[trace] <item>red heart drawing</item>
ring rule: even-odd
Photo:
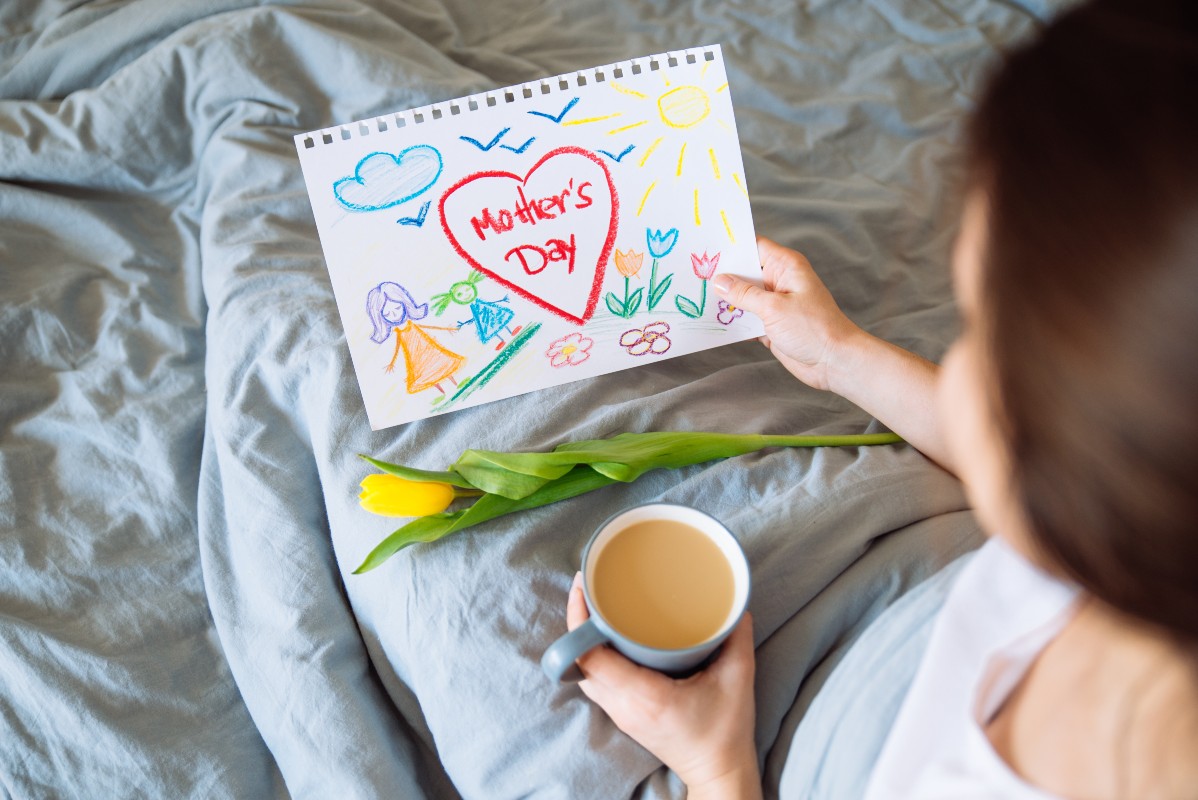
[[[464,177],[443,193],[439,205],[442,228],[458,254],[474,268],[551,313],[583,326],[591,317],[599,297],[617,231],[618,199],[608,168],[596,154],[572,145],[548,151],[523,177],[507,171],[482,171]]]

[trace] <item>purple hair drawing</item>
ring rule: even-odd
[[[393,282],[383,282],[369,292],[366,301],[366,310],[374,329],[371,337],[372,341],[380,344],[387,340],[394,328],[400,326],[409,319],[420,320],[427,316],[429,312],[428,304],[418,304],[409,292],[402,286]]]

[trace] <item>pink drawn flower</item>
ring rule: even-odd
[[[717,321],[726,326],[730,324],[745,313],[742,309],[730,304],[725,300],[719,300],[719,309],[717,315]]]
[[[710,279],[716,270],[720,256],[719,252],[709,257],[706,251],[701,255],[694,253],[691,254],[693,270],[697,277],[705,281]]]
[[[640,356],[648,354],[660,355],[666,352],[671,346],[671,341],[665,334],[669,332],[670,328],[669,324],[663,321],[657,321],[649,324],[639,329],[632,329],[627,331],[620,337],[619,344],[627,350],[632,356]]]
[[[578,332],[573,332],[553,342],[544,354],[550,359],[550,367],[574,366],[580,364],[589,358],[589,351],[594,343],[593,339],[584,336]]]

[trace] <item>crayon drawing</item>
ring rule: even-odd
[[[735,320],[744,315],[744,310],[729,303],[725,300],[721,299],[718,303],[718,309],[716,317],[718,322],[726,326],[731,325]]]
[[[519,355],[540,330],[542,323],[534,323],[520,333],[489,362],[475,374],[462,381],[455,392],[442,407],[437,412],[448,410],[455,404],[488,385],[506,367]]]
[[[759,281],[760,271],[727,78],[718,45],[633,60],[481,93],[297,137],[297,148],[370,426],[377,429],[596,376],[617,380],[622,371],[762,334],[757,318],[708,297],[708,282],[718,270]]]
[[[479,140],[472,137],[463,135],[458,137],[461,140],[467,142],[477,147],[480,151],[487,152],[497,145],[510,130],[510,126],[501,130],[497,133],[485,144]]]
[[[406,392],[413,394],[435,387],[444,397],[446,391],[441,384],[447,380],[457,385],[454,375],[463,365],[463,357],[443,346],[428,333],[428,328],[451,331],[455,329],[415,324],[415,320],[421,320],[428,316],[428,304],[417,305],[409,292],[402,286],[393,282],[384,282],[372,289],[366,300],[367,314],[374,329],[370,339],[375,343],[384,344],[393,334],[396,340],[393,353],[384,371],[392,373],[402,350],[406,380]]]
[[[522,175],[503,171],[482,171],[465,176],[442,194],[440,209],[443,231],[457,253],[470,265],[546,311],[578,324],[585,324],[595,309],[617,229],[619,202],[610,172],[600,158],[579,147],[560,147],[546,153]]]
[[[626,319],[631,317],[640,307],[644,287],[631,291],[631,279],[637,276],[643,263],[644,253],[637,253],[630,248],[626,253],[616,249],[613,260],[618,272],[624,277],[624,294],[622,300],[610,291],[605,297],[605,301],[609,310],[615,315]]]
[[[617,154],[612,153],[607,150],[599,149],[597,152],[608,157],[610,159],[617,163],[622,162],[623,158],[634,150],[637,146],[630,144]]]
[[[561,124],[563,119],[578,103],[580,99],[579,97],[574,97],[556,114],[547,113],[543,111],[533,110],[527,111],[528,114],[545,118],[555,123]]]
[[[673,273],[668,274],[659,280],[658,275],[659,264],[676,246],[679,236],[678,228],[672,228],[664,233],[659,229],[655,231],[651,228],[646,228],[646,245],[652,260],[649,284],[649,292],[647,306],[649,311],[653,311],[667,292],[673,280]]]
[[[667,335],[671,329],[669,323],[662,321],[657,321],[648,324],[643,327],[627,330],[619,338],[619,346],[625,349],[631,356],[662,355],[670,349],[672,342]]]
[[[471,315],[469,320],[457,322],[457,328],[461,329],[467,325],[473,325],[479,341],[485,344],[497,339],[496,350],[501,349],[506,343],[500,334],[505,332],[510,336],[515,336],[520,330],[522,326],[510,327],[515,314],[509,304],[509,298],[505,297],[497,301],[488,301],[480,298],[477,283],[484,279],[482,273],[472,272],[467,278],[452,285],[448,292],[433,297],[434,311],[438,316],[444,313],[451,303],[467,306]]]
[[[721,170],[721,161],[727,163],[732,159],[720,152],[739,147],[735,133],[713,107],[713,96],[727,91],[728,83],[721,70],[719,79],[708,76],[710,61],[699,70],[698,80],[692,83],[674,83],[666,70],[662,71],[660,90],[635,88],[625,82],[612,81],[607,84],[610,89],[632,100],[629,110],[573,120],[564,125],[585,125],[603,122],[608,137],[634,130],[649,141],[638,162],[638,167],[648,169],[652,158],[666,164],[654,171],[639,196],[637,216],[643,214],[663,177],[668,179],[671,165],[674,180],[686,183],[690,216],[696,228],[702,226],[704,217],[709,213],[718,220],[731,244],[737,241],[724,202],[722,181],[729,179],[743,192],[743,182],[738,171]],[[700,192],[710,183],[714,183],[719,191]]]
[[[333,185],[333,194],[342,207],[351,211],[366,212],[390,208],[406,202],[429,190],[440,176],[443,166],[441,154],[435,147],[421,144],[408,147],[393,155],[388,152],[372,152],[358,162],[352,175],[340,178]]]
[[[715,272],[719,262],[720,256],[718,252],[710,256],[704,251],[702,255],[691,253],[692,268],[695,275],[700,281],[701,293],[698,303],[679,294],[675,296],[675,303],[679,311],[691,318],[698,318],[702,316],[706,307],[707,283]]]
[[[579,332],[575,331],[551,343],[545,354],[549,361],[551,367],[556,368],[580,365],[590,357],[590,353],[595,341]]]
[[[421,205],[417,214],[413,217],[403,217],[396,220],[397,224],[412,226],[419,228],[423,226],[428,214],[429,209],[431,205],[431,201],[427,201]]]

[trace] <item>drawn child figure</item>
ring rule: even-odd
[[[505,304],[509,302],[509,298],[505,296],[502,300],[493,302],[480,299],[476,284],[484,278],[480,272],[472,270],[467,278],[452,285],[448,292],[437,295],[432,298],[436,315],[441,315],[453,303],[469,306],[472,314],[471,319],[458,323],[458,329],[473,323],[480,342],[486,344],[492,339],[499,339],[495,349],[500,350],[507,344],[499,334],[505,329],[509,336],[513,336],[520,331],[522,326],[509,327],[509,323],[515,317],[515,312]]]
[[[415,324],[414,320],[424,319],[428,314],[428,304],[418,305],[406,289],[395,282],[383,282],[370,291],[367,297],[367,313],[374,328],[371,340],[381,345],[394,333],[396,337],[395,351],[385,370],[391,373],[402,349],[406,370],[406,391],[415,394],[434,386],[444,398],[446,392],[440,384],[448,378],[456,387],[457,383],[453,376],[462,366],[464,357],[444,347],[425,331],[429,329],[457,331],[453,328]]]

